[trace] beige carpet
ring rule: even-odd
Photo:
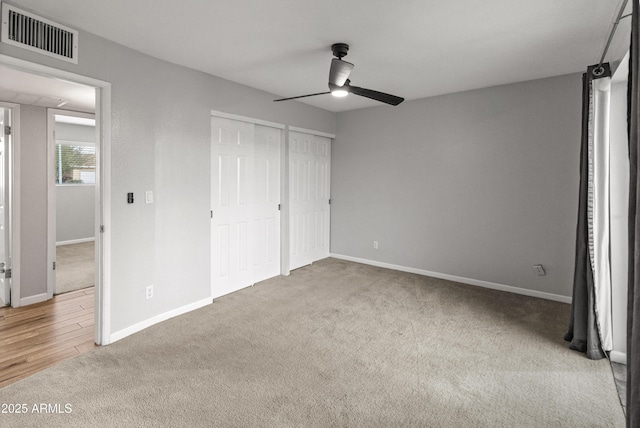
[[[1,426],[94,427],[349,427],[623,427],[625,422],[608,361],[591,361],[567,348],[563,338],[569,315],[568,305],[337,260],[327,259],[293,272],[291,276],[276,278],[216,300],[213,305],[170,320],[52,368],[0,390],[0,403],[26,403],[27,415],[0,414]],[[32,414],[33,405],[49,404],[71,414]]]
[[[93,286],[95,282],[94,276],[95,268],[95,257],[94,242],[88,242],[84,243],[56,246],[56,294],[60,294]]]

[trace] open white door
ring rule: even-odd
[[[280,214],[278,209],[280,194],[280,152],[281,130],[248,122],[212,116],[212,156],[211,163],[212,173],[211,194],[212,208],[211,249],[212,253],[212,297],[216,298],[274,276],[280,274]]]
[[[290,219],[290,270],[307,265],[329,256],[330,216],[330,160],[331,138],[298,132],[290,131],[289,135]]]
[[[11,237],[10,232],[10,200],[7,183],[10,183],[9,167],[10,156],[7,154],[10,152],[11,126],[11,108],[0,107],[0,306],[5,306],[10,304],[11,288],[11,274],[10,241]]]

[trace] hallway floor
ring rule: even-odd
[[[95,348],[94,339],[94,286],[56,296],[52,299],[45,302],[18,308],[5,307],[0,309],[0,349],[0,388],[57,364],[87,352]]]

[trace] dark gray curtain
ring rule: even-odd
[[[576,247],[571,314],[568,332],[564,339],[570,342],[570,349],[585,353],[589,359],[600,359],[606,356],[602,349],[596,322],[595,303],[594,278],[588,248],[588,171],[589,115],[591,95],[591,83],[594,79],[611,76],[609,64],[603,64],[602,67],[591,65],[583,75],[582,116],[582,124],[580,170],[579,203],[576,236]]]
[[[640,226],[639,205],[640,199],[638,193],[640,189],[638,181],[638,146],[640,142],[639,123],[640,106],[639,77],[639,9],[638,0],[633,0],[632,25],[629,69],[628,96],[628,127],[630,168],[629,209],[628,229],[629,233],[629,260],[628,305],[627,328],[627,427],[640,427]]]

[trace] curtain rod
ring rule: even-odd
[[[624,0],[622,5],[619,11],[617,18],[614,23],[614,25],[611,31],[608,39],[601,56],[597,69],[600,69],[603,63],[611,43],[614,35],[617,29],[619,22],[626,17],[631,16],[631,14],[626,15],[622,15],[627,4],[629,0]]]

